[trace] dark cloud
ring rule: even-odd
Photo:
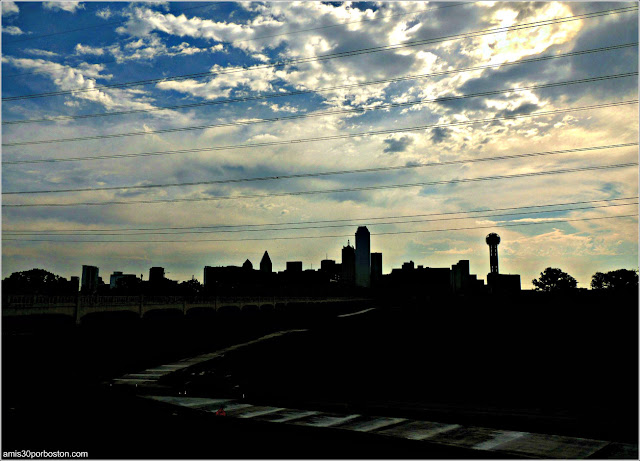
[[[507,109],[497,112],[495,115],[496,118],[516,116],[529,114],[540,108],[537,104],[531,103],[524,103],[514,109]]]
[[[437,144],[443,141],[449,137],[449,132],[450,131],[445,128],[437,127],[432,129],[432,134],[431,138],[430,138],[433,143]]]
[[[413,138],[408,136],[404,136],[397,139],[393,138],[389,138],[382,141],[386,145],[383,151],[385,153],[390,153],[405,152],[408,148],[413,142]]]

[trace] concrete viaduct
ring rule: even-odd
[[[41,296],[26,295],[13,296],[4,296],[2,308],[2,317],[40,316],[45,315],[59,315],[72,317],[78,325],[88,314],[123,312],[132,312],[143,318],[150,312],[168,310],[178,311],[185,315],[192,309],[215,311],[222,313],[234,312],[239,313],[271,311],[285,309],[303,308],[312,305],[319,307],[347,303],[364,303],[370,300],[365,298],[324,298],[302,297],[219,297],[193,298],[178,296]]]

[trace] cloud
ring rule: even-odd
[[[408,136],[403,136],[399,138],[389,138],[382,141],[385,145],[383,151],[385,153],[392,153],[405,152],[413,142],[412,138]]]
[[[68,12],[73,13],[80,9],[84,9],[85,5],[77,1],[66,1],[47,1],[43,2],[42,6],[46,9],[54,11],[64,11]]]
[[[109,19],[113,14],[111,10],[107,7],[106,8],[96,11],[96,16],[97,16],[103,19]]]
[[[60,90],[92,89],[96,87],[96,79],[111,79],[112,75],[102,73],[104,65],[98,64],[80,63],[74,67],[40,59],[15,58],[10,56],[3,56],[2,60],[18,68],[39,72],[49,77]],[[71,93],[74,98],[97,103],[108,109],[149,109],[153,107],[151,104],[136,97],[136,89],[97,89],[93,91]]]
[[[15,26],[2,26],[2,31],[11,35],[19,35],[26,34],[19,27]]]
[[[1,3],[2,7],[2,16],[6,16],[19,13],[19,9],[15,2],[11,1],[4,1]]]
[[[75,47],[75,54],[79,55],[83,55],[83,54],[100,56],[104,54],[104,50],[103,48],[88,46],[90,45],[84,45],[80,43],[78,43]]]
[[[51,51],[38,49],[25,49],[25,52],[29,54],[48,57],[52,57],[59,56],[59,54]]]
[[[283,112],[296,113],[300,110],[299,109],[286,104],[281,106],[277,104],[270,104],[269,107],[272,111],[277,112]]]
[[[432,135],[430,139],[434,144],[438,144],[442,142],[446,139],[450,137],[450,133],[448,129],[439,127],[436,127],[431,130]]]

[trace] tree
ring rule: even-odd
[[[193,278],[183,282],[179,284],[179,291],[181,295],[186,296],[196,296],[202,293],[203,287],[201,283],[197,279]]]
[[[638,286],[638,271],[622,269],[621,269],[605,273],[597,272],[592,276],[591,287],[594,290],[637,290]]]
[[[37,294],[56,295],[70,293],[71,285],[67,279],[42,269],[35,268],[30,270],[12,273],[11,275],[3,280],[2,284],[3,292],[11,294]]]
[[[533,279],[532,283],[538,291],[551,292],[558,292],[569,291],[576,288],[577,282],[574,278],[560,269],[548,267],[541,273],[539,279]]]

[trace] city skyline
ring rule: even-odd
[[[588,288],[593,273],[638,268],[638,145],[637,76],[638,11],[618,11],[636,3],[557,2],[541,3],[300,3],[137,4],[108,2],[27,3],[3,2],[3,238],[2,277],[37,267],[65,276],[78,276],[82,265],[96,265],[104,275],[118,271],[147,275],[150,267],[164,267],[168,278],[180,281],[202,277],[203,266],[241,265],[248,258],[256,270],[266,249],[276,272],[284,270],[287,261],[302,261],[305,270],[325,259],[339,260],[348,238],[356,246],[352,229],[365,225],[371,233],[370,251],[382,253],[383,274],[411,260],[423,266],[448,267],[461,259],[470,260],[470,271],[483,277],[490,272],[486,235],[500,233],[500,272],[520,274],[525,290],[545,267],[559,267],[577,279],[579,287]],[[87,91],[97,86],[146,81],[145,85]],[[68,161],[82,157],[131,155],[131,157]],[[524,27],[488,35],[487,28]],[[58,116],[73,117],[55,122],[35,120]],[[98,205],[57,206],[83,202],[109,202]],[[616,103],[622,106],[576,109]],[[226,148],[261,143],[262,147]],[[159,201],[155,203],[115,204],[137,201]],[[551,20],[550,25],[524,26]],[[151,80],[182,75],[181,79]],[[332,136],[348,138],[318,141]]]

